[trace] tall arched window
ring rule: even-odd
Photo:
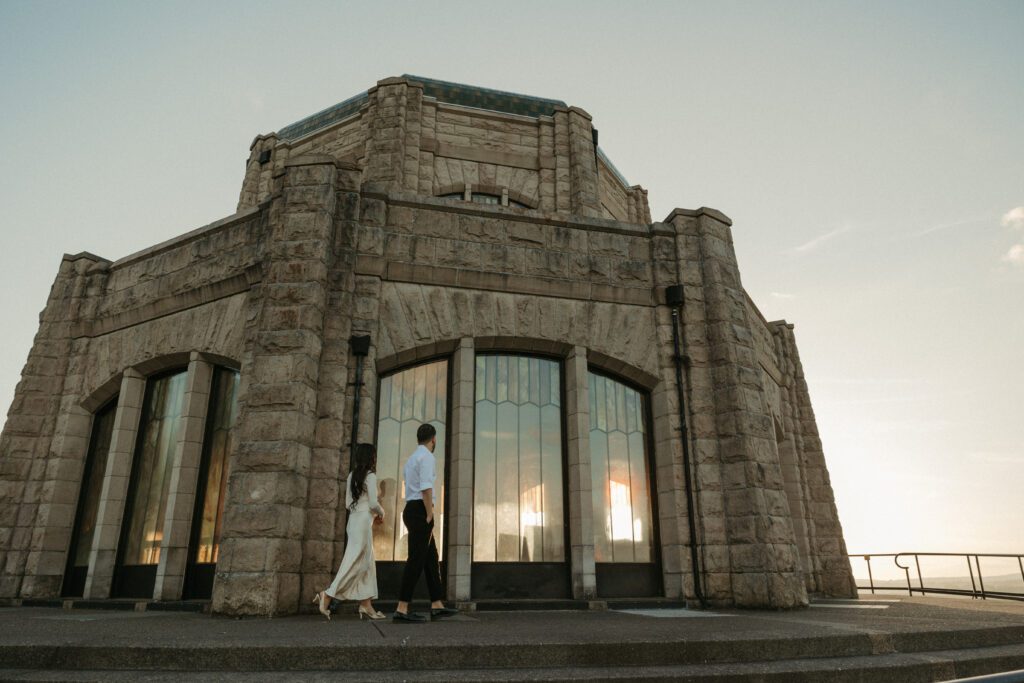
[[[91,547],[96,525],[97,515],[116,413],[117,403],[116,397],[94,415],[91,437],[83,471],[83,476],[61,595],[68,597],[82,597],[86,581]]]
[[[649,467],[647,456],[647,414],[644,396],[639,392],[606,376],[588,372],[588,383],[590,426],[589,434],[592,484],[594,544],[599,594],[606,596],[660,594],[660,571],[657,567]]]
[[[473,592],[480,597],[565,597],[569,590],[565,545],[566,534],[564,500],[561,367],[556,361],[536,357],[505,355],[477,355],[476,364],[475,440],[474,445]]]
[[[405,501],[403,467],[417,446],[416,431],[421,424],[428,422],[437,429],[437,445],[434,453],[437,477],[434,493],[436,542],[439,552],[443,557],[445,456],[448,401],[448,360],[439,360],[411,367],[382,378],[380,384],[379,410],[377,434],[377,463],[376,472],[379,488],[379,500],[385,511],[385,524],[373,526],[374,554],[377,562],[404,562],[408,554],[407,532],[401,518]],[[390,578],[382,576],[382,583],[389,584]]]
[[[119,597],[151,597],[161,549],[174,453],[181,421],[187,372],[183,370],[151,378],[147,383],[124,515],[118,565],[115,575],[114,596]]]
[[[229,456],[233,449],[233,429],[238,412],[237,399],[239,372],[218,365],[213,371],[203,448],[196,494],[196,505],[193,513],[191,538],[184,590],[184,598],[207,598],[211,596],[215,569],[218,558],[226,493]]]

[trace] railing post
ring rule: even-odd
[[[869,581],[871,592],[874,596],[875,592],[875,589],[873,581],[873,576],[871,568],[871,555],[865,555],[864,558],[867,564],[868,571],[869,575]]]
[[[972,599],[977,599],[977,588],[974,576],[974,572],[970,560],[970,556],[965,554],[964,556],[967,562],[972,584]]]
[[[987,599],[984,584],[980,563],[979,556],[975,553],[975,562],[977,567],[979,584],[981,588],[981,595],[983,600]]]
[[[919,559],[919,555],[915,554],[915,564],[917,569],[919,581],[919,586],[924,597],[925,593]]]

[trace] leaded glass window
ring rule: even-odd
[[[652,522],[649,480],[646,463],[646,438],[644,397],[638,392],[610,378],[590,372],[588,376],[592,489],[594,510],[595,558],[596,562],[652,562]]]
[[[445,447],[446,439],[448,363],[445,359],[416,366],[384,377],[380,383],[376,473],[379,487],[379,501],[385,511],[385,523],[373,526],[374,553],[376,561],[405,561],[408,551],[407,532],[401,518],[404,507],[405,484],[403,474],[404,465],[417,446],[416,431],[421,424],[428,422],[437,429],[437,445],[434,453],[437,477],[433,494],[434,501],[436,542],[439,551],[443,556]]]
[[[479,562],[560,562],[565,560],[560,366],[557,362],[535,357],[495,355],[482,355],[476,357],[476,373],[473,561]]]
[[[83,477],[76,515],[63,589],[63,594],[69,596],[80,596],[83,591],[96,524],[98,509],[113,431],[117,404],[115,399],[95,414],[83,472]]]
[[[197,508],[200,517],[192,523],[197,524],[194,563],[216,563],[218,558],[227,483],[227,466],[233,443],[233,426],[237,417],[237,395],[240,373],[224,367],[215,367],[213,375],[203,454],[205,481],[200,483],[201,506]]]
[[[483,193],[473,192],[471,195],[471,201],[475,203],[494,205],[501,205],[501,195],[496,195]]]
[[[159,561],[174,453],[180,427],[187,373],[183,371],[150,380],[147,385],[133,468],[131,502],[128,509],[122,565],[156,565]]]

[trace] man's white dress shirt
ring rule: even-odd
[[[425,445],[419,445],[409,458],[403,469],[405,484],[405,500],[423,500],[423,490],[434,488],[435,477],[435,457]]]

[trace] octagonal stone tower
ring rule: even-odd
[[[805,605],[812,594],[852,597],[855,588],[791,324],[765,321],[742,286],[728,217],[714,209],[675,209],[664,221],[652,223],[644,188],[627,183],[599,148],[590,114],[562,102],[404,75],[253,142],[236,214],[113,262],[88,253],[64,255],[0,440],[0,598],[73,597],[152,600],[211,599],[215,613],[264,615],[292,613],[329,581],[344,549],[344,489],[351,443],[375,442],[380,493],[390,521],[373,532],[381,596],[393,596],[404,552],[400,468],[421,421],[437,425],[442,521],[437,531],[449,599],[666,597],[745,607],[790,608]]]

